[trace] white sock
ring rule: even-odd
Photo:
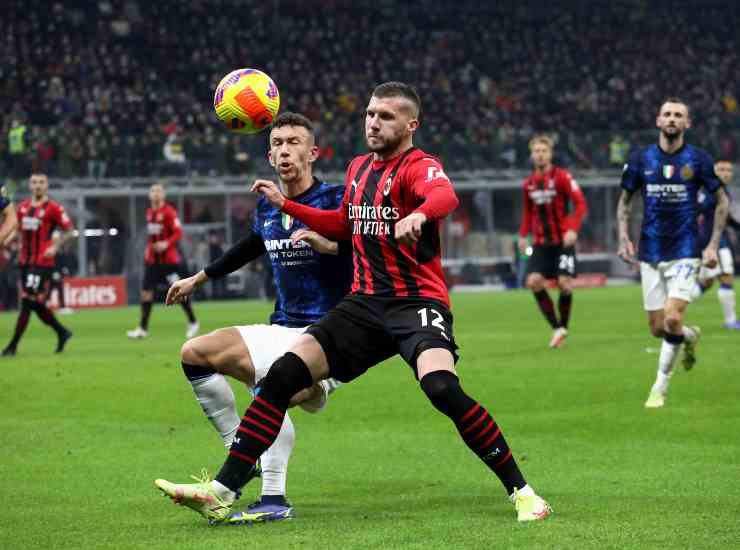
[[[522,488],[517,490],[518,494],[522,496],[532,496],[536,495],[532,487],[527,484],[523,487]],[[513,503],[515,502],[515,498],[516,494],[512,493],[509,497],[510,501]]]
[[[689,294],[690,300],[692,302],[693,302],[700,297],[703,293],[703,289],[698,282],[696,283],[695,283]]]
[[[236,501],[236,493],[232,491],[227,487],[215,480],[211,480],[211,486],[219,497],[225,501],[229,503]]]
[[[210,376],[190,381],[197,400],[209,420],[221,437],[226,448],[230,447],[240,422],[240,418],[236,410],[234,392],[226,379],[220,372]]]
[[[681,344],[673,344],[668,342],[664,339],[662,343],[659,358],[657,376],[653,389],[664,394],[667,392],[668,385],[671,377],[680,348]]]
[[[294,445],[295,439],[295,429],[290,417],[286,412],[281,429],[276,439],[270,447],[261,455],[260,460],[262,471],[262,495],[286,495],[286,489],[287,467]]]
[[[721,306],[726,324],[735,323],[737,319],[736,314],[736,301],[734,288],[728,288],[720,287],[717,292],[717,296]]]
[[[684,338],[693,342],[696,340],[697,336],[696,332],[691,328],[687,326],[684,325],[682,328],[682,332],[684,336]]]

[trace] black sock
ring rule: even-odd
[[[499,478],[509,495],[525,486],[526,482],[499,427],[484,407],[468,396],[461,388],[457,377],[449,371],[435,371],[423,377],[421,381],[421,387],[434,406],[453,421],[466,444]]]
[[[17,320],[14,334],[7,347],[9,349],[15,349],[25,331],[29,321],[31,311],[30,300],[23,298],[21,302],[21,308]]]
[[[254,475],[256,461],[274,442],[281,428],[285,414],[292,396],[299,391],[310,386],[313,382],[310,371],[302,359],[289,351],[273,363],[262,382],[259,394],[250,405],[242,418],[235,438],[225,462],[215,479],[233,491],[239,493],[241,489]]]
[[[196,318],[193,311],[190,301],[186,301],[181,304],[182,308],[185,312],[189,322],[191,324],[196,322]]]
[[[37,302],[32,302],[32,309],[34,309],[42,322],[48,325],[59,335],[68,331],[58,322],[58,321],[50,309],[44,304]]]
[[[153,302],[149,301],[141,302],[141,312],[140,327],[147,332],[148,328],[149,318],[152,310]]]
[[[558,328],[559,324],[554,309],[554,305],[552,300],[546,289],[541,290],[533,293],[534,296],[543,315],[553,329]]]
[[[558,306],[561,326],[567,329],[570,315],[573,296],[572,293],[563,293],[561,292],[559,296],[559,301]]]
[[[217,373],[217,371],[209,367],[188,364],[182,361],[182,368],[187,379],[192,382],[200,379],[207,378]]]
[[[284,495],[261,495],[260,500],[262,504],[272,505],[287,506],[289,505],[286,500]]]

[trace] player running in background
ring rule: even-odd
[[[61,325],[45,303],[48,293],[48,286],[56,255],[62,245],[74,235],[72,223],[62,205],[48,198],[48,179],[45,174],[35,173],[30,176],[29,182],[31,197],[21,202],[18,207],[17,214],[20,221],[20,244],[19,265],[21,269],[21,305],[13,337],[3,351],[1,356],[13,356],[29,322],[31,311],[35,311],[41,321],[51,327],[57,334],[56,353],[61,353],[73,333]]]
[[[499,427],[487,410],[463,391],[455,371],[456,352],[448,294],[441,264],[439,224],[459,203],[439,160],[414,147],[412,141],[419,124],[420,100],[414,88],[399,82],[388,82],[375,88],[366,110],[365,137],[371,153],[353,159],[345,176],[345,192],[341,207],[334,211],[316,209],[285,198],[273,183],[258,180],[252,189],[264,195],[273,206],[298,219],[329,239],[353,239],[354,277],[351,294],[298,338],[290,351],[274,362],[262,383],[261,390],[242,418],[240,432],[215,480],[196,484],[173,484],[157,479],[156,484],[202,515],[216,522],[227,520],[233,501],[244,486],[255,474],[255,463],[276,438],[275,426],[281,424],[292,395],[329,376],[347,383],[377,364],[398,354],[409,364],[433,406],[452,420],[465,444],[500,478],[522,521],[542,519],[551,513],[549,505],[528,486]],[[438,465],[419,465],[429,475],[439,475]]]
[[[525,255],[528,245],[527,238],[530,232],[533,236],[532,255],[529,260],[526,285],[533,293],[541,312],[554,331],[549,344],[550,348],[558,348],[563,344],[568,334],[568,325],[572,304],[572,279],[576,274],[576,253],[575,248],[581,223],[588,210],[583,193],[568,171],[552,164],[553,142],[548,136],[538,135],[531,140],[529,145],[534,171],[523,183],[523,207],[518,246],[521,253]],[[553,302],[546,288],[546,279],[556,279],[559,290],[558,311],[556,315]],[[572,205],[572,212],[568,212],[568,202]]]
[[[144,255],[145,268],[141,294],[141,314],[139,326],[127,332],[127,336],[132,339],[142,339],[148,337],[148,327],[155,291],[161,287],[167,288],[171,284],[179,279],[180,256],[177,251],[177,242],[182,238],[182,228],[174,207],[165,202],[166,196],[164,185],[156,183],[151,186],[149,192],[150,207],[146,211],[148,241]],[[199,332],[199,325],[189,301],[185,301],[181,305],[188,319],[186,338],[193,338]]]
[[[264,197],[260,197],[250,233],[203,271],[173,284],[167,295],[167,303],[182,303],[209,279],[223,277],[265,254],[269,257],[277,290],[275,309],[268,325],[254,325],[223,328],[187,341],[181,348],[182,367],[204,412],[229,448],[241,427],[232,390],[224,375],[240,380],[252,388],[262,380],[275,360],[286,352],[309,325],[318,320],[347,294],[351,285],[352,266],[351,251],[347,240],[341,246],[309,230],[299,221],[273,207]],[[270,131],[269,161],[276,171],[285,195],[298,203],[317,208],[335,210],[341,203],[345,188],[326,184],[313,177],[312,168],[318,153],[312,124],[305,116],[285,111],[277,117]],[[243,512],[236,513],[230,521],[234,523],[280,520],[292,517],[292,508],[285,498],[288,462],[294,445],[294,426],[287,412],[281,425],[272,426],[279,432],[275,441],[261,457],[262,491],[260,500]],[[309,412],[322,410],[328,396],[338,385],[337,381],[323,379],[320,383],[294,397],[293,401]]]
[[[683,367],[688,371],[695,363],[695,347],[700,335],[700,328],[684,326],[684,317],[701,264],[713,267],[717,264],[717,252],[728,209],[728,199],[715,173],[712,160],[703,150],[684,142],[684,133],[691,125],[688,106],[681,99],[669,98],[661,106],[655,123],[660,130],[658,143],[633,153],[624,168],[617,214],[619,227],[619,257],[630,263],[635,263],[635,248],[628,233],[633,194],[640,190],[645,204],[639,246],[639,256],[644,304],[652,335],[663,339],[658,362],[657,378],[644,405],[649,408],[663,407],[677,356],[682,345],[684,349]],[[710,195],[717,194],[712,235],[702,253],[702,242],[697,223],[698,209],[697,197],[701,190]]]
[[[0,181],[0,249],[7,245],[12,239],[16,233],[18,223],[15,208],[11,200],[3,183]]]
[[[721,237],[718,254],[718,263],[713,269],[702,265],[697,282],[692,292],[692,302],[712,287],[714,280],[718,277],[720,285],[717,294],[724,318],[724,328],[740,330],[740,323],[737,319],[736,312],[736,298],[733,286],[734,272],[734,257],[726,230]],[[711,237],[716,206],[716,195],[705,194],[702,190],[698,196],[700,212],[699,223],[703,246],[708,243]],[[715,172],[720,180],[725,186],[725,191],[730,201],[732,197],[726,188],[731,184],[733,176],[733,164],[725,159],[715,163]],[[740,221],[735,219],[730,209],[726,224],[736,230],[740,230]]]

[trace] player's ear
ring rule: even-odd
[[[313,145],[310,149],[309,151],[308,162],[311,163],[315,162],[319,157],[320,152],[320,148],[316,145]]]
[[[419,119],[413,118],[411,119],[410,119],[407,125],[407,130],[408,128],[409,133],[413,134],[417,131],[420,125]]]
[[[269,165],[274,168],[276,167],[276,164],[272,155],[272,151],[270,149],[267,154]]]

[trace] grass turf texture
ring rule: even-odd
[[[182,482],[205,466],[216,472],[225,456],[221,442],[203,416],[180,369],[177,354],[186,328],[180,308],[154,308],[149,340],[127,341],[124,331],[137,323],[138,309],[81,312],[63,319],[76,333],[63,357],[52,355],[53,334],[33,319],[16,358],[1,360],[0,467],[7,502],[0,518],[0,549],[45,548],[263,548],[712,548],[735,547],[740,539],[740,436],[740,334],[721,329],[719,307],[713,292],[689,309],[688,321],[704,328],[697,367],[691,373],[677,372],[664,410],[644,410],[643,404],[655,375],[658,341],[649,337],[638,286],[576,292],[570,339],[562,350],[547,349],[550,332],[528,292],[454,295],[455,334],[462,351],[459,369],[465,389],[490,409],[502,427],[528,480],[556,509],[547,522],[519,525],[497,479],[463,446],[449,420],[434,411],[402,362],[395,358],[335,393],[325,411],[315,416],[295,410],[297,441],[289,473],[288,492],[298,517],[294,521],[246,527],[209,527],[203,519],[159,496],[152,483],[156,476]],[[232,324],[263,322],[272,307],[264,302],[196,304],[204,331]],[[1,314],[2,339],[12,331],[15,316]],[[240,501],[245,507],[259,491],[259,482],[251,483]],[[249,401],[245,390],[236,388],[240,413]]]

